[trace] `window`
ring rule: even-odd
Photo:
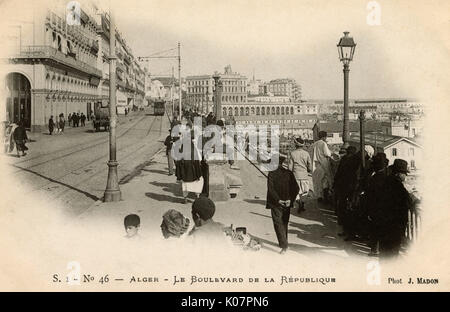
[[[410,148],[409,151],[409,156],[414,156],[414,148]]]
[[[398,149],[394,148],[392,150],[392,156],[397,156],[397,150]]]

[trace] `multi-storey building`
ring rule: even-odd
[[[404,137],[413,138],[420,136],[423,131],[423,124],[421,120],[408,118],[406,119],[397,119],[382,123],[382,133],[385,134]]]
[[[190,76],[186,77],[187,98],[186,100],[189,106],[202,110],[207,113],[213,111],[214,82],[212,75],[198,75],[196,76]]]
[[[198,76],[190,76],[186,77],[187,96],[187,100],[190,105],[198,110],[202,110],[206,112],[208,106],[208,112],[214,111],[213,110],[214,82],[213,75],[200,75]],[[247,78],[239,73],[233,72],[230,65],[225,67],[224,73],[218,74],[222,83],[221,96],[221,100],[222,106],[228,104],[242,104],[247,102]]]
[[[271,94],[275,96],[287,96],[293,101],[301,101],[302,94],[301,90],[301,86],[293,79],[289,78],[285,78],[279,79],[272,80],[259,86],[259,94],[264,95]]]
[[[265,116],[296,115],[313,114],[317,115],[317,103],[311,102],[303,102],[299,103],[289,102],[265,102],[263,101],[259,102],[250,102],[239,104],[230,104],[222,103],[222,116]]]
[[[68,24],[66,2],[62,1],[50,8],[43,6],[34,6],[34,10],[30,10],[30,16],[24,16],[10,27],[19,27],[21,35],[4,44],[10,47],[5,53],[2,64],[0,77],[5,80],[4,99],[6,103],[5,120],[12,122],[23,122],[26,128],[33,130],[46,128],[50,116],[57,116],[62,113],[66,116],[72,112],[83,113],[89,117],[96,102],[109,100],[109,23],[107,14],[103,14],[99,7],[92,3],[86,3],[81,6],[78,20]],[[118,57],[117,66],[117,103],[129,106],[141,103],[144,93],[144,75],[142,69],[135,63],[133,54],[118,32],[116,52]],[[23,27],[28,29],[31,24],[30,31],[21,31]]]
[[[313,138],[313,126],[317,121],[317,114],[304,114],[300,115],[267,115],[261,116],[253,115],[245,116],[247,115],[233,117],[237,125],[247,126],[252,125],[257,127],[265,125],[269,128],[276,126],[280,130],[280,134],[287,136],[293,135],[296,136],[300,136],[305,139],[312,140]]]
[[[407,99],[387,98],[385,99],[371,99],[349,100],[349,111],[357,114],[361,110],[365,110],[367,116],[367,113],[375,113],[378,115],[382,115],[391,114],[396,112],[408,114],[420,115],[424,113],[424,109],[423,104],[415,100]],[[334,113],[343,114],[343,100],[335,100],[333,101],[321,101],[319,108],[319,113],[324,114],[332,114]]]

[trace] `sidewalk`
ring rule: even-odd
[[[49,135],[48,131],[27,132],[29,142],[26,144],[29,149],[25,157],[16,158],[16,151],[3,155],[7,163],[15,163],[24,161],[28,161],[33,158],[40,156],[59,152],[69,150],[75,147],[80,147],[98,140],[107,140],[109,132],[105,131],[95,132],[91,121],[86,121],[85,127],[70,127],[66,125],[63,133]],[[128,113],[128,116],[119,116],[118,121],[118,133],[120,134],[126,124],[135,122],[139,118],[145,115],[146,111]]]
[[[113,203],[106,203],[98,202],[80,216],[80,222],[101,220],[113,228],[118,236],[124,236],[123,220],[126,215],[133,213],[138,214],[141,219],[141,232],[143,236],[162,238],[160,227],[162,216],[168,209],[175,209],[179,211],[186,217],[191,218],[191,205],[194,199],[190,198],[190,203],[183,204],[181,186],[176,183],[176,177],[167,175],[167,162],[164,148],[153,156],[134,178],[121,185],[122,201]],[[310,199],[305,205],[306,211],[299,214],[292,209],[289,227],[289,245],[290,249],[285,256],[300,259],[304,257],[315,256],[345,259],[358,256],[365,260],[370,258],[366,256],[369,250],[362,244],[351,242],[344,242],[337,234],[339,230],[334,213],[328,206],[318,206],[315,200]],[[237,197],[226,202],[216,202],[216,213],[213,219],[227,226],[231,224],[235,227],[245,226],[250,234],[262,243],[263,249],[257,253],[277,255],[280,250],[273,227],[270,210],[265,209],[266,185],[266,178],[246,161],[238,161],[237,164],[240,168],[240,174],[244,185]]]

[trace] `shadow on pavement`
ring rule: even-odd
[[[300,213],[297,212],[297,209],[291,209],[291,215],[295,216],[302,219],[301,223],[290,220],[288,233],[296,235],[297,238],[312,244],[321,245],[316,247],[306,246],[302,244],[289,243],[289,248],[294,251],[304,253],[328,251],[326,253],[330,255],[329,251],[343,251],[354,254],[363,255],[367,254],[367,249],[364,242],[354,241],[345,242],[343,239],[337,236],[338,228],[335,219],[334,212],[331,207],[321,203],[317,206],[316,201],[311,200],[305,203],[306,210]],[[271,219],[270,210],[267,215],[255,212],[249,212],[252,214]],[[258,238],[262,242],[278,247],[278,245],[272,242]]]
[[[244,199],[244,201],[252,204],[257,204],[264,205],[265,207],[266,203],[266,200],[258,199]]]
[[[149,184],[159,187],[163,187],[162,188],[163,191],[172,193],[175,197],[176,196],[180,194],[180,188],[178,184],[174,183],[166,183],[154,181],[155,182],[149,182]]]
[[[26,168],[18,167],[20,166],[13,165],[13,167],[17,168],[24,171],[34,174],[40,177],[49,181],[63,186],[73,190],[84,195],[89,198],[95,201],[99,200],[100,198],[94,195],[80,189],[74,187],[70,185],[56,180]]]
[[[289,250],[294,251],[300,253],[304,255],[317,255],[318,252],[332,251],[336,251],[336,248],[330,247],[309,247],[304,245],[298,244],[289,243]],[[279,253],[280,248],[277,243],[252,235],[255,239],[262,243],[262,248],[269,250],[276,253]],[[271,248],[267,247],[267,245],[272,246],[276,249]],[[329,255],[333,254],[327,253],[325,254]]]
[[[168,175],[168,169],[167,171],[163,170],[155,169],[149,169],[143,168],[142,171],[153,173],[161,174],[166,175]]]
[[[145,195],[148,197],[158,201],[162,201],[175,203],[184,204],[184,200],[183,198],[173,197],[166,195],[159,194],[150,192],[146,192]]]

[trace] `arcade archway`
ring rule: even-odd
[[[26,129],[31,127],[31,85],[29,81],[23,74],[17,73],[9,73],[6,78],[6,111],[7,117],[10,122],[19,123],[21,120]]]

